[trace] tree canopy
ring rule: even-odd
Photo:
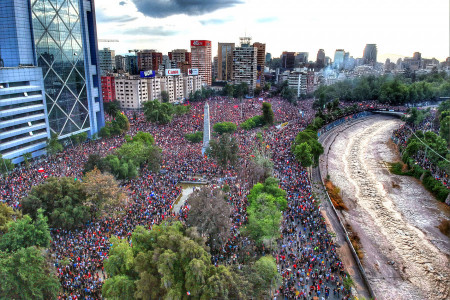
[[[219,122],[215,124],[214,123],[213,130],[219,134],[230,133],[230,134],[237,130],[237,125],[231,122]]]
[[[236,139],[232,137],[228,134],[223,134],[217,139],[212,139],[209,144],[209,148],[207,150],[207,155],[212,157],[217,160],[218,164],[224,169],[226,169],[228,165],[236,166],[238,159],[238,152],[239,148]]]
[[[161,102],[157,100],[152,100],[154,101],[148,101],[144,103],[144,114],[146,117],[147,121],[160,124],[166,124],[171,122],[173,117],[174,110],[172,105],[168,103],[161,103]]]

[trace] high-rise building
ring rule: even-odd
[[[337,49],[335,52],[334,60],[333,64],[334,68],[338,69],[342,69],[344,67],[344,63],[345,51],[342,49]]]
[[[234,84],[247,83],[249,90],[251,95],[256,87],[257,75],[257,49],[251,45],[251,38],[245,37],[241,39],[241,46],[234,49],[233,54],[233,72]]]
[[[295,67],[301,67],[307,64],[308,63],[308,59],[309,53],[307,52],[298,52],[295,58]]]
[[[115,58],[115,67],[117,71],[122,70],[122,71],[125,70],[125,57],[121,55],[116,55]]]
[[[218,75],[218,65],[219,65],[218,61],[218,57],[216,55],[213,59],[212,71],[212,75],[214,79],[217,79]]]
[[[266,64],[267,64],[271,62],[272,58],[272,57],[271,53],[267,53],[266,56],[266,60],[265,58]]]
[[[294,52],[290,52],[284,51],[281,56],[281,67],[285,69],[294,69],[295,67],[295,61],[296,53]]]
[[[170,59],[172,64],[172,68],[179,68],[183,74],[187,74],[188,70],[192,68],[191,61],[191,53],[189,52],[185,49],[176,49],[171,52],[168,53]]]
[[[148,84],[146,79],[134,77],[127,78],[115,78],[115,84],[116,96],[121,108],[126,109],[132,109],[136,110],[141,108],[144,102],[148,101]]]
[[[317,68],[323,68],[325,65],[325,53],[324,49],[319,49],[317,54],[316,63]]]
[[[257,49],[257,77],[256,86],[258,87],[262,87],[265,83],[264,73],[265,63],[265,51],[266,45],[263,43],[256,42],[252,45]]]
[[[212,82],[211,66],[212,62],[211,49],[211,41],[203,40],[191,40],[191,50],[192,68],[199,70],[199,74],[202,78],[203,82],[210,86]]]
[[[233,79],[233,51],[235,47],[235,43],[218,43],[218,57],[217,80],[224,81],[229,81]]]
[[[16,51],[16,65],[36,65],[42,69],[44,84],[46,110],[41,111],[47,115],[49,128],[61,138],[65,138],[71,135],[83,132],[87,132],[91,135],[97,132],[104,124],[103,103],[101,94],[99,90],[100,86],[96,30],[95,8],[91,0],[83,1],[79,0],[63,1],[54,0],[40,1],[7,0],[1,0],[0,5],[0,18],[4,23],[9,25],[9,30],[16,30],[15,35],[10,35],[8,43],[1,42],[2,51],[5,61],[9,61],[8,57],[12,51]],[[23,77],[23,82],[30,82],[24,86],[36,85],[39,79],[34,76],[34,80]],[[8,35],[2,24],[1,36]],[[28,111],[23,113],[28,116]]]
[[[104,48],[103,50],[99,50],[98,52],[99,60],[100,74],[101,76],[105,76],[110,73],[114,72],[115,62],[115,52],[114,50],[110,50],[110,48]]]
[[[162,53],[158,52],[155,50],[142,50],[137,52],[137,65],[138,71],[145,71],[152,70],[157,71],[159,70],[159,66],[163,63],[163,57]]]
[[[137,75],[138,73],[138,60],[136,55],[128,55],[124,57],[124,63],[125,71],[129,73],[131,75]]]
[[[363,58],[364,60],[364,64],[374,66],[377,62],[377,48],[376,44],[366,44],[366,46],[364,50]]]
[[[106,102],[116,101],[115,84],[115,78],[112,76],[102,76],[101,78],[101,82],[103,101]]]

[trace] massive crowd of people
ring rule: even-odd
[[[143,167],[138,178],[121,182],[128,195],[128,205],[123,214],[116,217],[107,217],[93,220],[76,230],[51,229],[52,239],[51,252],[61,285],[60,299],[101,299],[101,286],[106,276],[103,269],[103,262],[108,256],[109,238],[113,235],[123,238],[130,237],[135,227],[139,225],[149,228],[170,217],[185,220],[189,210],[189,203],[184,204],[176,213],[172,208],[181,191],[178,182],[197,176],[204,176],[216,184],[226,184],[230,186],[229,200],[233,207],[232,219],[234,225],[232,229],[233,236],[220,250],[213,253],[213,263],[239,263],[245,261],[246,256],[256,256],[255,249],[249,239],[241,236],[239,229],[246,219],[246,195],[249,190],[249,182],[239,175],[238,167],[221,170],[214,160],[204,157],[201,152],[201,143],[193,144],[186,141],[184,134],[203,129],[203,112],[204,102],[191,103],[191,109],[188,114],[177,116],[167,125],[158,125],[147,122],[142,112],[125,112],[130,120],[131,126],[127,134],[132,135],[139,131],[150,132],[163,152],[163,160],[160,172],[154,173]],[[280,185],[288,194],[288,208],[284,213],[282,234],[277,251],[273,253],[277,260],[284,281],[277,293],[289,299],[308,299],[315,295],[321,299],[345,299],[350,293],[343,287],[344,267],[336,254],[335,247],[312,195],[311,188],[306,172],[294,159],[290,151],[291,142],[299,131],[314,117],[311,100],[300,101],[298,105],[293,105],[279,98],[265,99],[271,103],[276,122],[289,122],[287,126],[270,128],[261,132],[273,153],[276,177],[280,180]],[[0,179],[0,200],[19,210],[22,197],[26,197],[32,187],[41,183],[49,176],[82,178],[83,167],[89,156],[96,153],[105,156],[126,141],[122,135],[111,138],[85,142],[77,146],[68,148],[59,154],[33,162],[30,167],[17,168]],[[223,97],[214,97],[209,100],[211,124],[222,121],[229,121],[239,124],[248,118],[261,113],[261,101],[254,99],[240,101]],[[239,130],[233,134],[239,143],[240,165],[245,165],[257,140],[255,130],[248,131]],[[38,172],[41,167],[44,171]]]

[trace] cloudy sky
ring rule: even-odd
[[[421,52],[423,57],[443,60],[450,55],[449,32],[450,9],[448,0],[95,0],[96,7],[98,34],[99,39],[119,39],[120,43],[99,43],[100,48],[109,47],[119,54],[127,53],[131,49],[157,49],[165,54],[173,49],[189,49],[191,39],[204,39],[211,40],[213,45],[213,56],[217,55],[217,42],[239,42],[239,37],[247,35],[252,37],[254,41],[266,43],[266,51],[272,53],[272,57],[279,57],[282,51],[309,52],[309,60],[315,60],[318,49],[324,48],[327,56],[333,57],[336,49],[343,48],[356,58],[362,56],[365,43],[376,43],[378,47],[378,60],[384,62],[386,56],[396,60],[399,56],[411,56],[416,51]]]

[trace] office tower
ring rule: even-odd
[[[102,50],[98,50],[99,60],[100,74],[101,76],[105,76],[108,74],[113,72],[115,67],[115,52],[114,50],[110,50],[110,48],[105,48]]]
[[[198,69],[200,75],[203,81],[206,85],[210,86],[212,81],[211,66],[212,62],[211,49],[211,41],[203,40],[191,40],[191,49],[192,69]]]
[[[34,38],[37,62],[39,67],[43,69],[49,125],[52,132],[57,133],[61,138],[87,131],[91,135],[98,132],[104,124],[103,103],[100,91],[100,72],[98,64],[98,51],[96,29],[95,8],[92,0],[74,0],[68,1],[48,0],[46,1],[32,1],[30,14],[32,18],[32,34]],[[22,14],[28,12],[22,10]],[[16,0],[14,2],[25,2]]]
[[[30,151],[34,157],[44,153],[45,141],[49,135],[49,131],[58,134],[59,138],[65,138],[76,133],[87,132],[91,135],[97,132],[104,125],[103,104],[99,91],[100,83],[98,61],[95,14],[95,9],[92,2],[75,0],[64,2],[53,0],[42,1],[2,0],[0,4],[0,18],[1,22],[0,43],[5,67],[12,67],[16,69],[3,71],[1,83],[5,88],[2,92],[5,97],[18,96],[10,93],[12,87],[27,99],[15,99],[10,103],[17,101],[17,109],[2,111],[2,136],[8,143],[2,141],[3,152],[7,158],[12,158],[15,163],[23,159],[16,157]],[[33,130],[39,126],[38,133]],[[27,109],[25,103],[31,103]],[[20,116],[15,113],[21,111]],[[6,147],[12,146],[8,151]]]
[[[256,88],[257,72],[257,49],[251,45],[251,38],[247,37],[243,37],[241,40],[241,46],[234,49],[233,54],[233,72],[234,84],[247,83],[249,89],[249,93],[253,94],[254,89]]]
[[[138,73],[138,60],[136,55],[128,55],[124,57],[124,63],[125,71],[129,73],[131,75],[137,75]]]
[[[317,52],[316,64],[317,68],[323,68],[325,65],[325,53],[324,49],[319,49],[318,54]]]
[[[122,70],[122,72],[125,68],[125,60],[124,56],[120,55],[116,55],[115,58],[115,68],[117,71]]]
[[[218,43],[218,57],[217,80],[224,81],[229,81],[233,79],[233,51],[235,47],[235,43]]]
[[[286,51],[282,53],[281,58],[281,67],[285,69],[294,69],[295,65],[295,59],[296,53],[294,52],[288,52]]]
[[[191,64],[191,53],[186,50],[187,49],[176,49],[171,52],[168,53],[170,59],[172,63],[172,68],[179,68],[183,74],[187,74],[189,69],[192,67]]]
[[[374,66],[377,62],[377,48],[376,44],[366,44],[366,46],[364,50],[363,58],[364,60],[364,64]]]
[[[265,50],[266,46],[264,43],[254,42],[253,47],[257,48],[257,77],[256,86],[261,87],[265,84],[264,72],[265,64]]]
[[[272,58],[272,57],[271,53],[267,53],[266,56],[266,60],[265,58],[266,64],[267,64],[271,62]]]
[[[218,61],[218,57],[216,55],[213,59],[212,71],[212,75],[214,79],[217,79],[218,73],[218,65],[219,65]]]
[[[342,69],[344,65],[344,63],[345,51],[342,49],[337,49],[335,52],[334,60],[333,64],[334,68],[338,69]]]
[[[0,2],[0,62],[0,108],[0,153],[4,159],[11,159],[14,164],[23,161],[23,155],[30,152],[33,158],[45,154],[46,141],[51,136],[48,122],[42,69],[36,66],[36,60],[34,46],[30,29],[31,20],[29,15],[24,13],[28,11],[28,4],[23,1],[16,1],[6,0]]]
[[[295,58],[295,67],[299,67],[303,66],[308,63],[308,59],[309,53],[307,52],[298,52]]]

